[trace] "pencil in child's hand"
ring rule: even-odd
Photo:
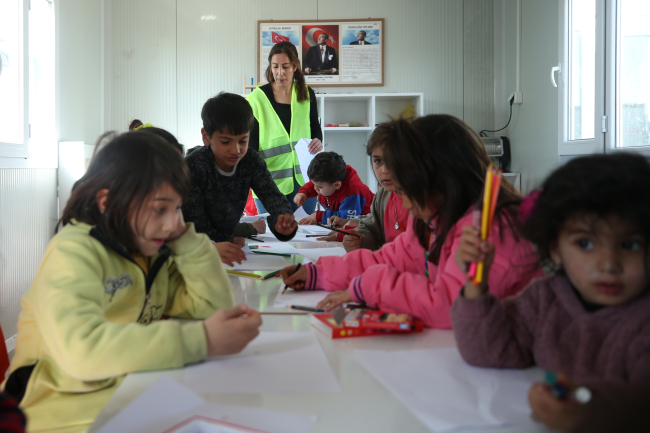
[[[491,163],[487,170],[483,198],[481,218],[481,231],[480,236],[482,241],[486,241],[487,237],[489,214],[490,201],[492,189],[492,182],[493,176],[492,165]],[[473,284],[477,286],[482,282],[484,262],[479,262],[477,265],[476,273],[473,280]]]
[[[281,271],[282,270],[277,270],[275,271],[270,273],[263,276],[262,277],[261,279],[263,280],[277,276]]]
[[[479,227],[480,222],[481,218],[481,212],[482,202],[480,198],[479,198],[476,203],[473,213],[473,222],[472,226],[476,228]],[[473,261],[470,265],[469,270],[467,276],[468,280],[473,280],[476,273],[477,263]]]
[[[291,275],[295,275],[293,274],[297,273],[301,266],[301,263],[298,263],[294,271]],[[288,288],[288,285],[285,284],[285,286],[282,292],[282,294],[284,294]]]
[[[301,311],[320,312],[324,312],[324,310],[316,308],[303,306],[293,305],[289,305],[288,308],[292,309],[303,310]]]

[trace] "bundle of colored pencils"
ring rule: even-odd
[[[477,202],[473,217],[475,226],[480,225],[480,236],[482,241],[486,241],[489,236],[500,190],[502,175],[502,169],[496,169],[491,163],[487,170],[485,181],[484,190],[482,196]],[[477,286],[483,281],[484,265],[483,261],[478,263],[471,263],[468,274],[468,280],[472,280],[473,284]]]

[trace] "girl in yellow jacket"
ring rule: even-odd
[[[196,233],[193,225],[184,223],[180,208],[190,189],[189,171],[183,159],[172,146],[155,135],[142,131],[123,134],[114,139],[97,154],[86,173],[75,187],[60,220],[63,227],[48,245],[38,272],[29,290],[22,298],[15,353],[4,389],[19,401],[28,418],[28,431],[85,432],[126,374],[130,372],[174,368],[215,356],[239,352],[257,335],[261,320],[259,314],[243,305],[233,307],[232,287],[217,252],[206,235]],[[203,321],[160,320],[163,315]]]

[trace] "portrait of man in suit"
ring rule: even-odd
[[[369,42],[365,40],[366,36],[366,32],[362,30],[360,30],[357,34],[357,41],[350,42],[349,46],[350,45],[373,45]]]
[[[338,59],[336,51],[333,47],[326,45],[330,36],[325,33],[321,33],[318,37],[317,45],[310,47],[303,60],[303,66],[305,74],[309,74],[315,71],[328,71],[333,74],[338,73]]]

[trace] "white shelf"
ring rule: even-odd
[[[376,128],[370,127],[324,127],[323,130],[326,131],[339,131],[344,132],[367,131],[371,131],[375,129]]]
[[[423,116],[423,93],[378,93],[350,94],[342,93],[340,94],[316,94],[320,119],[323,132],[324,151],[331,151],[341,154],[348,165],[352,166],[358,173],[363,182],[375,193],[377,188],[377,183],[366,152],[366,144],[377,124],[399,117],[409,105],[413,106],[416,116]],[[355,122],[371,125],[367,127],[323,127],[328,123],[337,124]]]

